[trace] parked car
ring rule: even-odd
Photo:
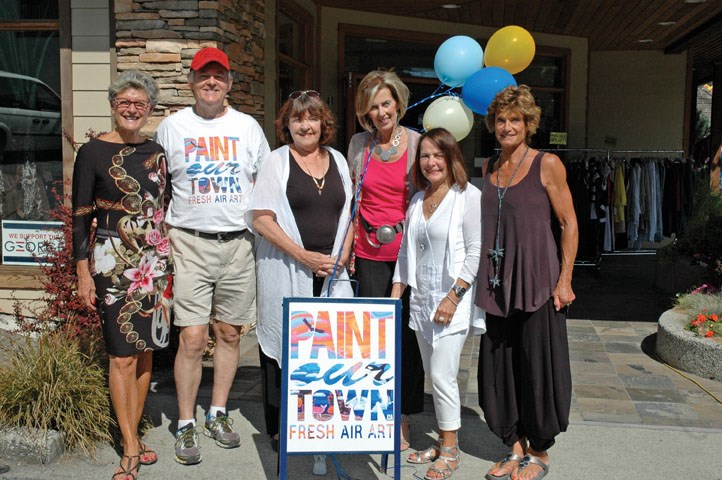
[[[0,71],[0,153],[35,151],[61,151],[61,99],[50,87],[38,79],[31,77],[8,72]]]

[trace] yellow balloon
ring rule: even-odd
[[[497,30],[491,37],[486,46],[484,57],[484,62],[486,66],[495,66],[503,68],[512,74],[519,73],[529,66],[533,59],[535,52],[535,43],[533,38],[529,32],[523,28],[518,26],[512,25]]]

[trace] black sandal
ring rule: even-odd
[[[111,480],[128,480],[128,476],[132,480],[136,480],[138,472],[141,466],[140,459],[140,455],[135,455],[131,456],[127,455],[123,455],[120,461],[119,466],[122,471],[115,473],[111,478]],[[127,467],[123,467],[123,459],[128,458]],[[132,463],[132,459],[138,459],[134,466]]]

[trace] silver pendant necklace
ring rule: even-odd
[[[498,203],[498,210],[494,248],[487,251],[488,257],[492,260],[494,267],[494,276],[489,278],[489,284],[494,288],[501,286],[502,281],[499,277],[500,266],[501,260],[504,256],[504,249],[500,247],[500,223],[503,199],[506,193],[521,165],[524,161],[529,151],[528,145],[521,159],[515,168],[507,184],[502,191],[500,183],[500,177],[501,161],[497,173],[497,184],[496,184]]]
[[[394,155],[398,152],[398,146],[400,145],[400,141],[402,133],[402,127],[398,125],[398,128],[392,140],[391,145],[387,150],[382,149],[380,145],[377,145],[374,149],[374,153],[379,157],[385,162],[389,161],[390,157]],[[378,130],[375,135],[379,136],[378,135]]]

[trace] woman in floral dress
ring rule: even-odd
[[[78,293],[85,305],[100,314],[106,349],[110,359],[109,383],[111,398],[122,436],[124,452],[112,480],[135,480],[140,466],[157,462],[157,455],[138,438],[138,427],[150,381],[153,351],[168,346],[170,330],[168,306],[171,266],[169,257],[170,245],[165,233],[166,159],[162,147],[142,136],[140,132],[157,102],[158,89],[153,79],[144,73],[129,71],[122,73],[109,87],[109,101],[115,126],[114,130],[88,142],[79,149],[74,169],[72,197],[74,254],[78,277]],[[94,218],[97,222],[94,239],[91,244],[91,228]]]

